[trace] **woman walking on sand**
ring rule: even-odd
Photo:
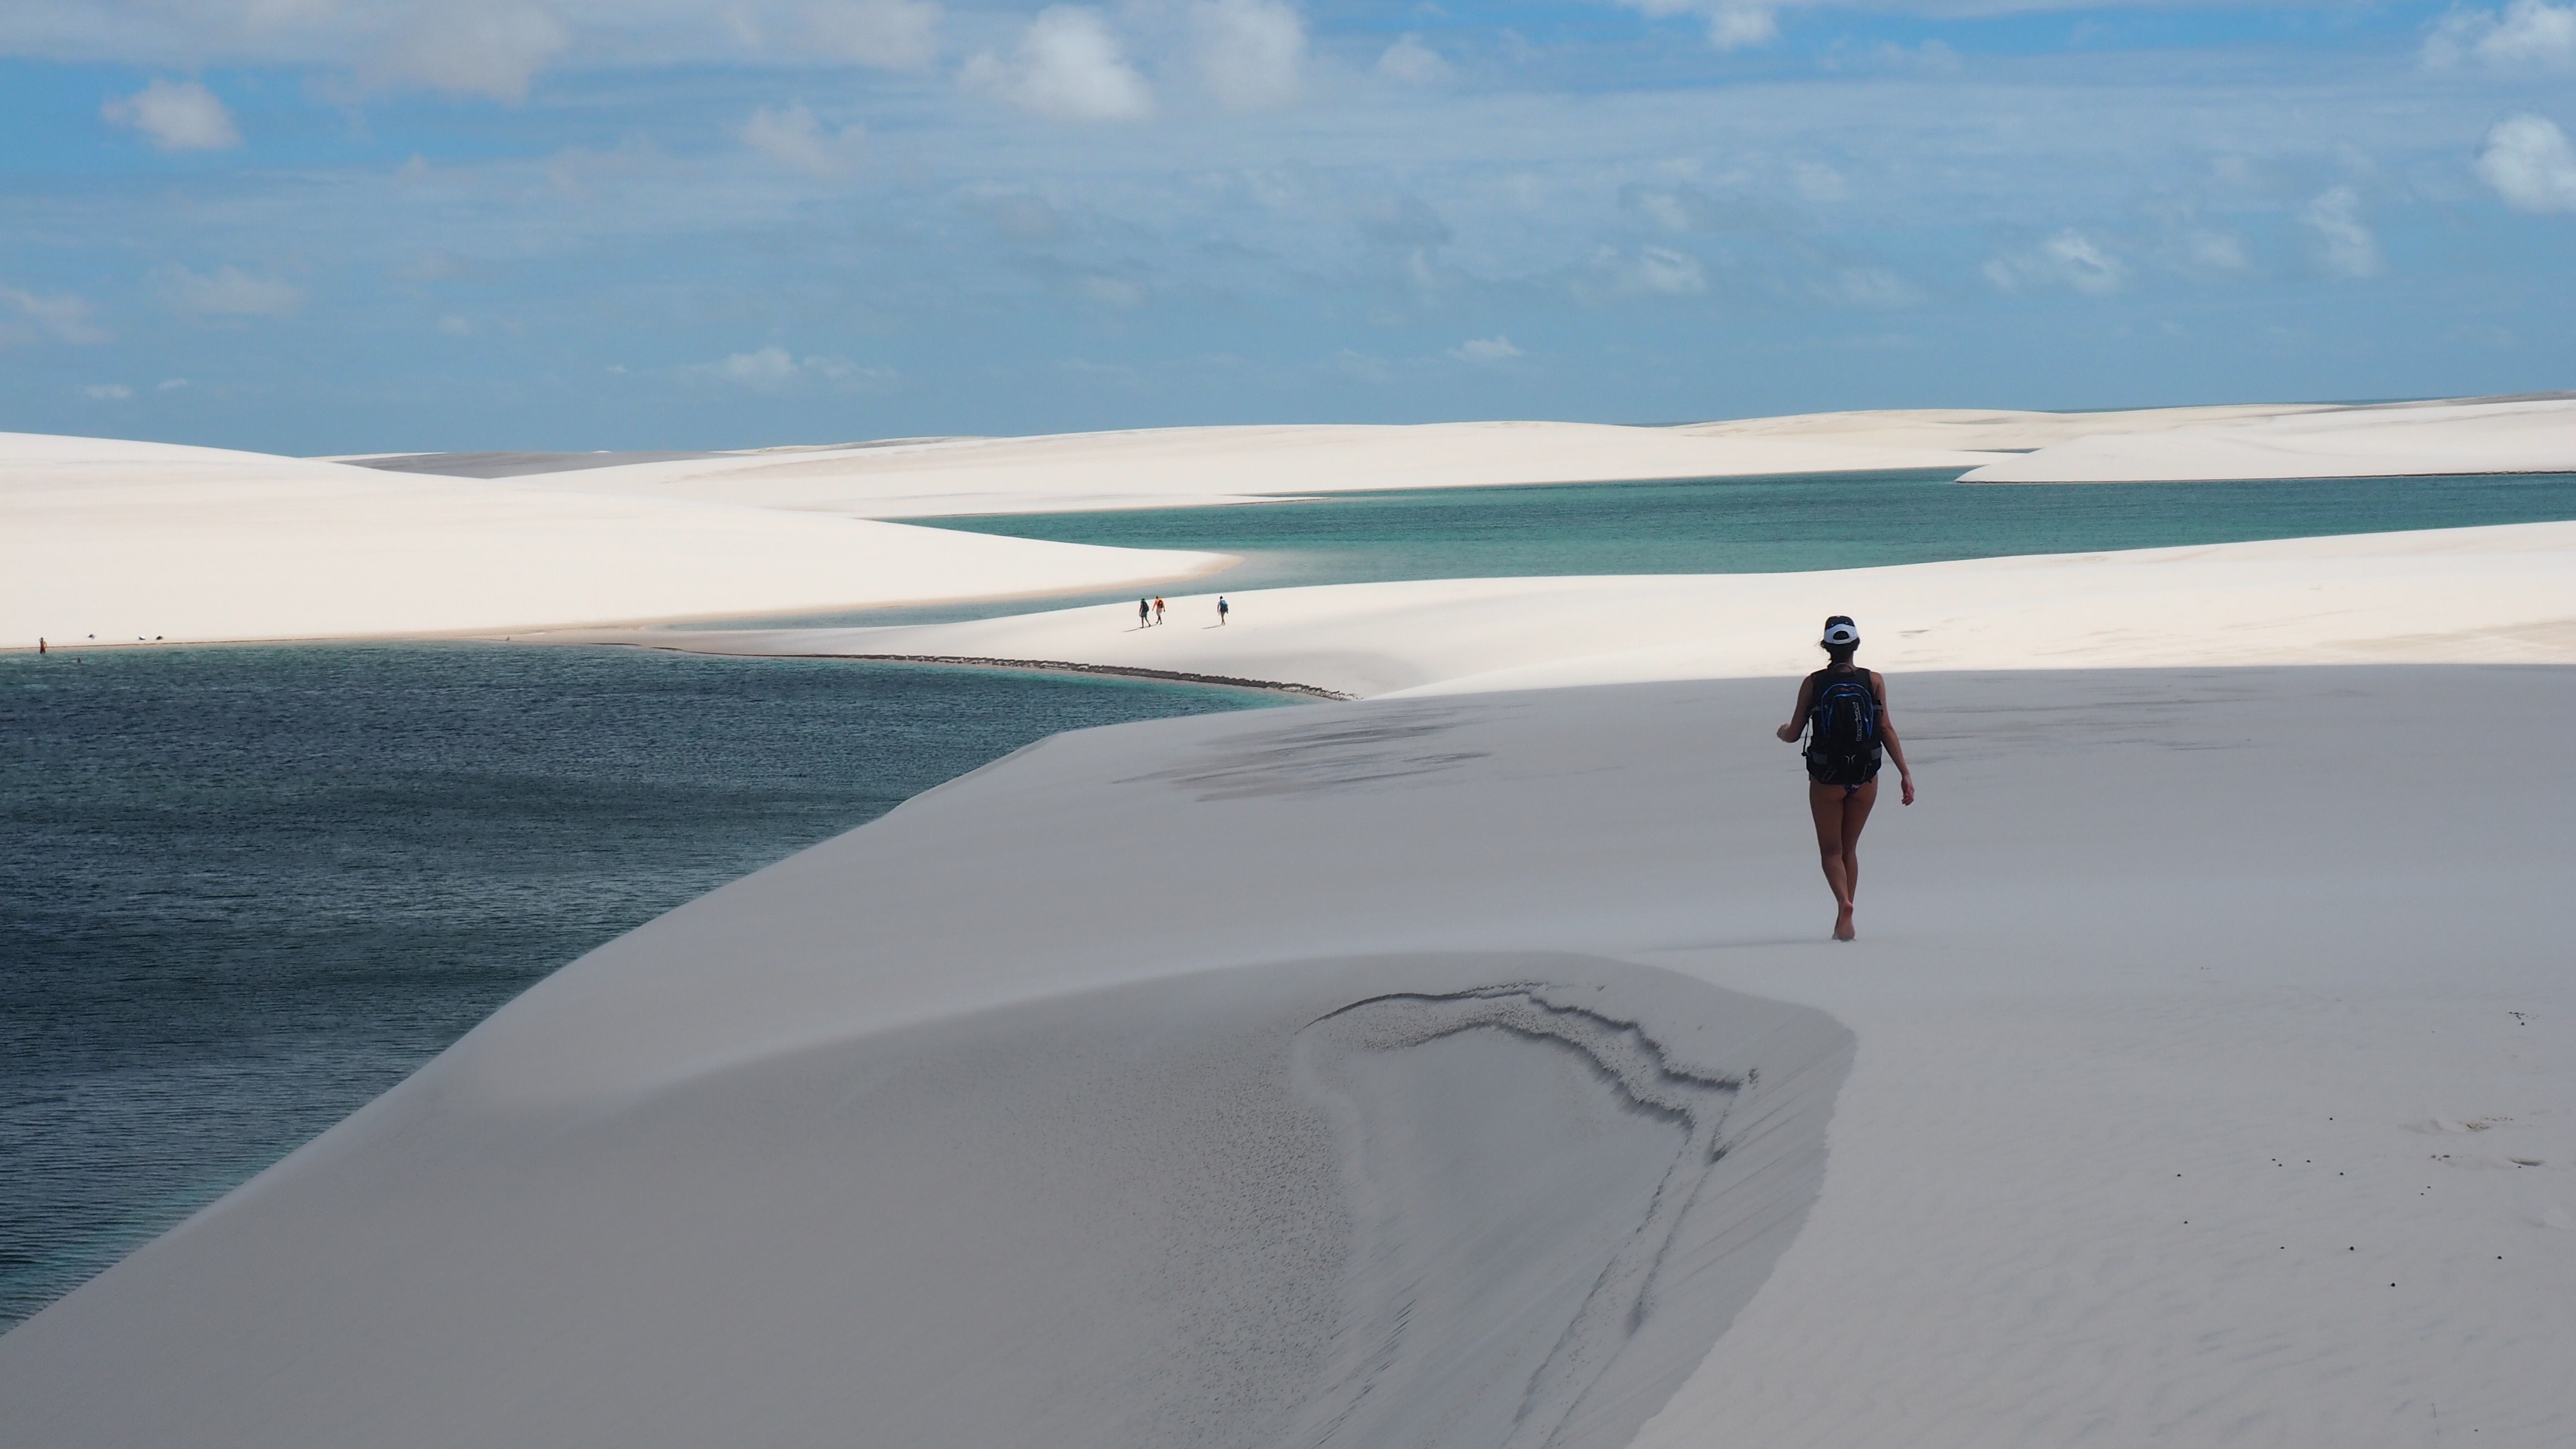
[[[1791,721],[1779,727],[1777,737],[1792,744],[1807,734],[1805,754],[1810,781],[1809,800],[1824,873],[1838,903],[1833,939],[1854,940],[1853,912],[1858,870],[1856,844],[1875,802],[1882,745],[1899,769],[1903,804],[1913,804],[1915,787],[1897,732],[1888,716],[1883,677],[1851,663],[1861,638],[1849,616],[1829,617],[1820,643],[1832,663],[1803,680]]]

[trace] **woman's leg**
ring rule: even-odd
[[[1846,891],[1845,901],[1856,901],[1858,872],[1857,843],[1873,807],[1877,791],[1877,782],[1873,779],[1842,798],[1840,835]]]
[[[1857,873],[1856,840],[1875,800],[1876,786],[1873,781],[1852,792],[1837,784],[1810,784],[1810,803],[1819,849],[1821,866],[1837,903],[1837,917],[1833,932],[1835,940],[1854,939],[1852,916]]]
[[[1851,932],[1851,888],[1846,870],[1843,837],[1843,786],[1810,782],[1810,804],[1822,869],[1837,902],[1837,918],[1833,933],[1836,939],[1849,939]]]

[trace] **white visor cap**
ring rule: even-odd
[[[1855,626],[1847,623],[1837,623],[1828,628],[1823,635],[1823,642],[1834,645],[1856,645],[1860,640]]]

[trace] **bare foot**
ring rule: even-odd
[[[1839,908],[1832,938],[1839,941],[1852,941],[1856,935],[1853,923],[1853,906],[1844,905]]]

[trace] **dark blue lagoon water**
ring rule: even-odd
[[[17,1321],[385,1089],[548,971],[688,898],[879,815],[909,796],[1046,735],[1068,729],[1279,702],[1273,696],[1135,681],[812,661],[738,661],[636,651],[418,645],[103,651],[0,658],[0,1327]]]
[[[1392,491],[1258,505],[905,520],[930,526],[1069,542],[1242,554],[1246,561],[1188,589],[1232,589],[1452,577],[1805,571],[2011,555],[2073,552],[2576,519],[2576,474],[2213,483],[1974,485],[1954,482],[1954,472],[1917,472]],[[1044,601],[1017,600],[742,622],[742,626],[935,622],[1132,598],[1134,593],[1105,592]]]

